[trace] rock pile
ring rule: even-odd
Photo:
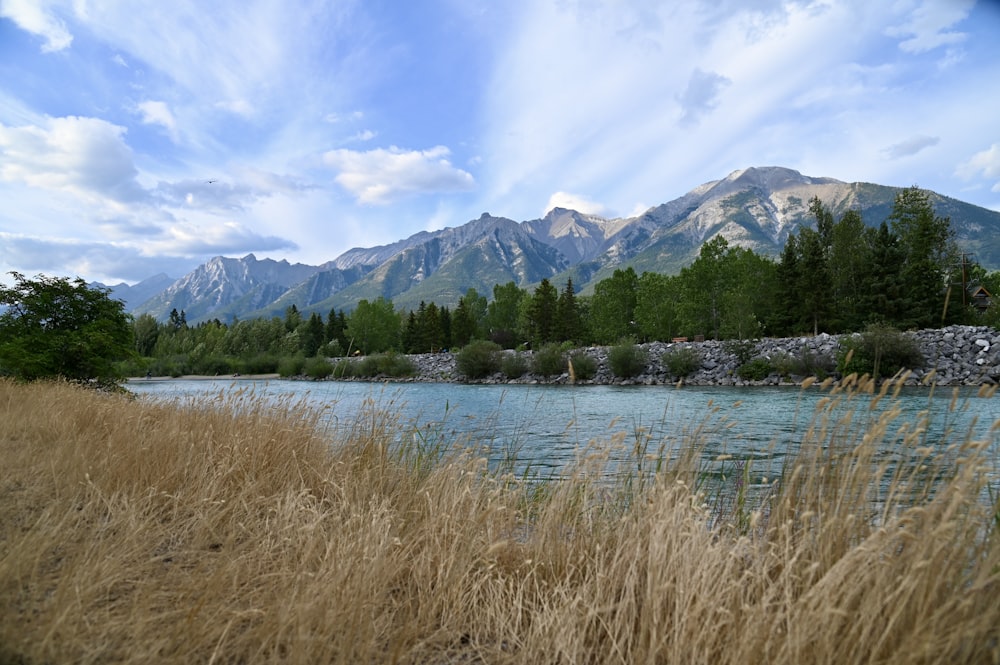
[[[699,359],[696,369],[682,379],[684,383],[692,385],[792,385],[800,383],[807,376],[819,375],[836,377],[836,361],[844,335],[821,334],[813,337],[767,338],[750,342],[658,342],[639,345],[647,357],[645,372],[627,379],[616,377],[610,369],[609,356],[610,347],[591,347],[573,351],[588,354],[596,363],[594,377],[584,380],[576,379],[575,384],[653,385],[678,382],[679,378],[670,373],[664,355],[683,349],[694,349]],[[908,333],[915,341],[924,359],[921,366],[912,368],[907,384],[933,383],[938,386],[1000,384],[1000,331],[988,327],[952,326]],[[404,381],[465,382],[466,378],[458,373],[454,353],[409,355],[418,369],[417,375]],[[475,383],[543,384],[568,384],[571,380],[568,370],[551,378],[528,373],[512,379],[499,372]],[[741,377],[740,367],[756,359],[763,359],[761,365],[769,368],[765,377]],[[505,351],[524,355],[527,367],[531,366],[531,351]]]

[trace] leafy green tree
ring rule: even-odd
[[[102,386],[115,385],[122,377],[116,367],[117,362],[134,355],[134,336],[132,322],[121,301],[110,298],[110,290],[90,287],[80,278],[73,279],[39,276],[34,281],[17,272],[10,272],[15,282],[12,287],[0,287],[0,305],[7,307],[0,316],[0,373],[26,380],[61,377],[76,381],[96,380]]]
[[[599,343],[608,344],[625,337],[631,337],[636,331],[635,313],[637,298],[638,276],[630,265],[625,269],[616,269],[611,277],[602,280],[596,285],[591,301],[590,324],[593,337]]]
[[[646,340],[669,341],[678,335],[679,326],[678,317],[678,286],[676,277],[650,272],[645,272],[637,279],[635,317],[640,337]]]
[[[682,296],[680,309],[684,328],[694,335],[703,335],[719,339],[721,334],[723,296],[727,287],[727,276],[724,269],[726,252],[730,249],[724,236],[718,235],[703,244],[698,257],[691,265],[682,269],[679,276]]]
[[[852,209],[845,212],[833,229],[828,264],[829,286],[832,304],[832,332],[856,331],[864,327],[866,315],[863,308],[866,297],[866,285],[869,279],[872,260],[870,244],[866,241],[867,231],[860,212]]]
[[[373,302],[362,298],[348,318],[346,334],[354,348],[360,349],[362,353],[367,354],[397,349],[400,341],[401,319],[390,300],[381,296]]]
[[[525,323],[524,327],[533,344],[537,346],[554,340],[555,336],[556,314],[558,299],[557,289],[544,277],[527,303]]]
[[[517,286],[515,282],[511,281],[503,285],[496,284],[493,289],[494,299],[489,303],[485,322],[485,326],[488,338],[504,348],[512,348],[517,345],[519,337],[519,320],[521,308],[521,304],[527,297],[526,291]]]
[[[158,338],[160,333],[160,324],[153,316],[147,313],[142,313],[135,321],[133,325],[134,331],[136,350],[140,356],[147,357],[152,356]]]

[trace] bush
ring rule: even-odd
[[[874,378],[893,376],[902,369],[922,366],[924,360],[916,340],[892,327],[882,324],[871,324],[862,333],[842,338],[840,343],[841,347],[837,360],[837,370],[844,375],[855,373],[862,375],[867,374]]]
[[[289,356],[284,357],[279,360],[277,369],[280,376],[284,378],[302,375],[305,364],[305,358],[301,355]]]
[[[372,378],[380,376],[395,378],[399,377],[412,376],[416,371],[416,366],[408,357],[392,351],[374,354],[364,357],[361,361],[354,364],[354,377]]]
[[[770,361],[762,357],[758,357],[740,365],[737,370],[737,374],[742,380],[759,381],[764,379],[775,370]]]
[[[500,370],[507,379],[513,379],[521,377],[529,371],[529,365],[524,356],[516,352],[503,354],[500,364]]]
[[[304,373],[309,377],[315,379],[322,379],[328,377],[333,373],[334,367],[326,358],[317,356],[309,359],[305,362],[304,369]]]
[[[647,355],[639,346],[632,341],[625,340],[610,348],[608,359],[610,369],[615,376],[622,378],[631,378],[639,375],[645,370],[647,362]]]
[[[581,350],[572,354],[570,360],[573,367],[575,378],[578,380],[589,380],[594,378],[597,374],[598,364],[595,358]]]
[[[277,356],[270,354],[259,354],[252,357],[240,359],[234,363],[234,370],[244,374],[272,374],[278,372],[279,360]]]
[[[469,343],[456,354],[456,366],[459,373],[470,379],[476,379],[483,378],[499,371],[501,359],[501,347],[494,342],[483,340],[476,340]]]
[[[662,361],[668,372],[673,378],[683,378],[688,376],[698,369],[701,365],[702,358],[700,352],[693,347],[674,347],[663,354]]]
[[[562,351],[558,345],[554,343],[549,343],[544,345],[532,354],[532,371],[536,374],[546,377],[558,375],[567,369],[565,358]]]
[[[813,376],[819,379],[825,378],[836,369],[836,360],[828,355],[816,353],[804,345],[799,354],[777,353],[772,357],[772,364],[775,370],[783,376]]]
[[[729,340],[723,343],[723,349],[727,352],[735,356],[739,365],[744,365],[752,360],[758,343],[754,340]]]
[[[356,376],[355,365],[357,364],[348,359],[344,359],[337,362],[333,369],[332,376],[335,378],[352,378]]]

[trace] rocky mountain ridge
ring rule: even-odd
[[[807,176],[783,167],[756,167],[735,171],[723,179],[702,184],[684,195],[633,217],[611,219],[560,208],[551,209],[543,218],[520,222],[488,213],[459,226],[418,233],[389,245],[352,249],[318,267],[246,256],[240,259],[216,257],[130,310],[165,320],[172,309],[185,310],[188,322],[281,315],[293,303],[301,311],[351,310],[359,300],[386,297],[402,308],[415,309],[421,301],[453,306],[469,287],[489,296],[494,285],[512,281],[527,289],[546,277],[559,286],[569,278],[583,292],[617,268],[630,265],[638,271],[676,272],[696,258],[702,244],[716,235],[765,255],[778,256],[788,236],[801,226],[814,226],[807,206],[815,195],[838,217],[851,207],[860,211],[866,223],[875,226],[887,217],[899,188],[867,183],[846,183],[831,178]],[[951,218],[961,250],[976,254],[985,268],[1000,269],[1000,213],[931,193],[937,213]]]

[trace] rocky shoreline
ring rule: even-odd
[[[678,383],[662,363],[663,354],[672,349],[693,347],[701,357],[700,366],[682,380],[684,384],[708,386],[798,385],[807,375],[774,371],[760,380],[743,379],[736,373],[741,364],[732,343],[716,341],[693,342],[685,341],[668,343],[657,342],[639,345],[647,354],[648,362],[645,372],[628,380],[617,377],[610,370],[608,360],[609,347],[589,347],[573,351],[586,353],[596,361],[597,370],[592,379],[571,381],[568,371],[550,378],[528,373],[512,380],[500,373],[472,381],[458,373],[454,353],[418,354],[408,356],[418,369],[413,377],[387,379],[402,382],[453,382],[487,384],[506,384],[655,385]],[[929,329],[906,333],[914,338],[924,358],[923,367],[912,367],[905,384],[946,386],[1000,384],[1000,331],[986,326],[951,326],[943,329]],[[742,348],[753,357],[773,361],[805,358],[813,363],[833,368],[844,335],[821,334],[813,337],[781,338],[764,338]],[[507,352],[523,354],[530,367],[531,351]]]

